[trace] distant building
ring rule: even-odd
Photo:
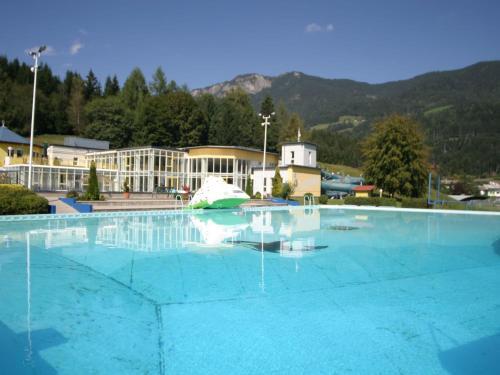
[[[321,193],[321,170],[317,166],[316,156],[317,157],[316,145],[306,142],[290,142],[282,145],[281,154],[281,160],[279,164],[279,171],[284,183],[290,183],[294,188],[293,196],[302,196],[308,192],[318,197]],[[266,196],[270,196],[272,191],[272,179],[274,178],[276,165],[273,167],[268,167],[264,170],[260,169],[253,169],[253,191],[255,195],[258,192]]]
[[[481,193],[481,195],[485,195],[489,197],[500,198],[500,183],[494,182],[495,181],[491,181],[487,184],[483,185],[480,187]]]
[[[353,187],[352,191],[353,190],[355,197],[360,198],[364,198],[371,197],[373,191],[375,187],[374,185],[359,185],[354,187]]]
[[[29,155],[29,147],[30,143],[27,139],[8,129],[3,121],[0,130],[0,167],[11,165],[11,164],[28,163]],[[33,148],[32,163],[42,163],[43,149],[41,145],[34,144]]]
[[[35,190],[44,191],[83,191],[87,188],[90,163],[95,162],[101,192],[121,192],[126,180],[131,192],[142,193],[150,193],[164,189],[182,190],[186,187],[193,191],[199,189],[207,176],[221,176],[226,182],[234,184],[244,190],[249,178],[253,179],[254,191],[269,196],[271,192],[275,168],[279,166],[283,181],[294,185],[294,196],[302,196],[306,193],[311,193],[319,197],[321,180],[320,170],[316,165],[316,145],[305,142],[295,142],[287,143],[282,146],[282,161],[277,153],[266,153],[266,161],[264,177],[262,171],[263,154],[261,150],[246,147],[232,146],[203,146],[183,148],[173,148],[146,146],[109,150],[109,142],[69,136],[64,138],[63,144],[47,145],[45,154],[41,145],[35,145],[32,172],[32,185]],[[27,185],[29,165],[26,155],[29,151],[29,141],[4,127],[0,132],[0,171],[7,175],[11,183]]]

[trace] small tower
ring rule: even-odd
[[[293,165],[310,167],[315,168],[317,167],[317,147],[315,144],[307,142],[301,142],[300,139],[301,137],[300,130],[299,128],[297,139],[299,140],[296,142],[287,142],[282,145],[281,156],[281,165],[285,166],[288,165]]]

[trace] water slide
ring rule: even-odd
[[[364,179],[360,177],[343,176],[322,170],[321,173],[321,193],[326,195],[330,197],[337,197],[339,198],[352,193],[354,187],[364,184]]]

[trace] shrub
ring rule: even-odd
[[[245,193],[249,196],[251,197],[253,194],[253,182],[250,175],[247,176],[247,177],[245,189]]]
[[[319,198],[319,203],[322,204],[328,204],[328,201],[329,199],[327,195],[321,195]]]
[[[344,199],[345,204],[348,205],[371,206],[397,206],[397,200],[393,198],[389,198],[383,197],[382,198],[376,197],[355,197],[349,196]]]
[[[281,196],[284,199],[289,199],[293,194],[295,190],[295,186],[289,183],[285,183],[282,185]]]
[[[272,196],[275,197],[279,197],[281,193],[283,188],[283,184],[281,175],[280,174],[279,167],[277,166],[275,170],[275,174],[273,179],[272,180]]]
[[[262,197],[260,192],[257,192],[254,196],[255,199],[261,199],[261,197]]]
[[[48,200],[37,195],[33,192],[20,185],[0,185],[0,215],[31,214],[43,214],[48,213]]]
[[[90,167],[89,177],[89,181],[86,193],[84,195],[84,199],[89,200],[99,200],[100,196],[98,181],[96,170],[95,162],[93,161],[92,160]]]
[[[66,192],[66,198],[73,198],[78,199],[79,197],[79,193],[74,190],[73,190]]]
[[[428,208],[427,198],[403,198],[401,201],[401,206],[404,208]]]
[[[130,192],[130,188],[128,183],[128,179],[125,179],[124,183],[123,184],[123,192],[127,193]]]

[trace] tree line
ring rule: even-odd
[[[263,132],[262,121],[252,106],[250,98],[243,90],[236,89],[220,99],[209,94],[193,97],[186,86],[180,86],[174,80],[168,81],[161,67],[156,70],[149,83],[139,68],[134,68],[121,87],[116,75],[105,77],[104,88],[92,70],[84,77],[77,72],[67,71],[63,80],[53,74],[48,65],[42,63],[38,73],[36,119],[35,134],[56,134],[75,135],[109,141],[113,148],[150,145],[155,146],[183,147],[203,145],[232,145],[262,148]],[[33,78],[30,66],[15,59],[10,61],[5,57],[0,57],[0,116],[13,131],[25,136],[29,135]],[[283,103],[275,105],[270,97],[265,97],[261,104],[260,113],[267,115],[274,112],[268,132],[268,151],[277,151],[281,142],[295,140],[299,129],[305,134],[303,121],[298,114],[288,112]]]

